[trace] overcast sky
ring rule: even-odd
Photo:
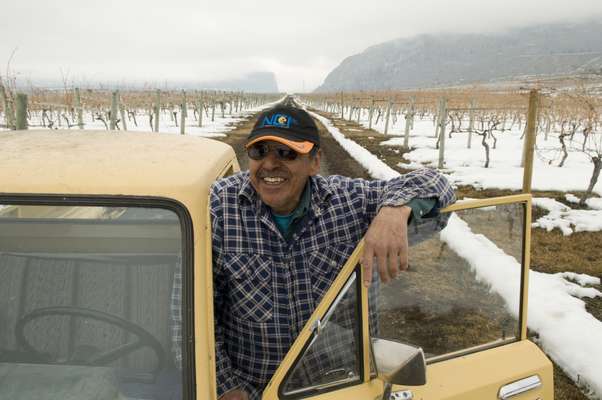
[[[14,51],[9,71],[22,83],[45,80],[83,82],[110,81],[144,83],[154,86],[176,81],[208,81],[241,77],[250,72],[273,71],[281,91],[309,91],[320,85],[328,73],[346,57],[360,52],[369,46],[392,39],[426,33],[449,32],[495,32],[518,26],[598,18],[602,18],[602,0],[363,0],[305,0],[299,1],[253,0],[162,0],[4,0],[2,6],[2,18],[0,27],[0,74],[5,77],[9,59]]]

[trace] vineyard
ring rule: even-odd
[[[581,390],[594,396],[602,383],[595,379],[595,364],[580,371],[577,361],[557,352],[558,348],[545,343],[551,337],[570,349],[585,348],[597,354],[599,347],[588,347],[592,342],[576,334],[569,343],[557,328],[566,324],[565,319],[557,318],[555,326],[549,322],[550,307],[557,306],[537,297],[543,290],[561,304],[572,302],[578,296],[586,301],[578,317],[598,325],[602,315],[602,293],[598,290],[601,265],[599,254],[602,226],[602,184],[599,179],[602,162],[602,99],[597,91],[580,87],[562,90],[458,89],[385,92],[354,92],[301,94],[296,98],[311,111],[324,129],[323,134],[331,135],[347,151],[349,160],[330,159],[328,173],[347,173],[335,169],[355,158],[372,178],[387,178],[395,174],[426,166],[441,169],[457,187],[459,198],[496,196],[520,192],[533,192],[535,206],[532,253],[533,268],[538,275],[533,278],[532,293],[536,300],[530,314],[537,326],[534,336],[541,335],[543,348]],[[129,130],[215,137],[232,145],[242,160],[244,143],[255,113],[280,99],[282,95],[219,91],[135,90],[114,91],[71,88],[59,90],[32,89],[25,93],[18,93],[13,89],[1,87],[0,129],[84,129],[120,132]],[[558,375],[557,398],[584,399],[581,394],[565,394],[575,389],[564,375]],[[552,283],[560,287],[549,293]],[[580,322],[570,328],[581,329]]]

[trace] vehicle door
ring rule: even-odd
[[[553,399],[552,365],[539,348],[527,339],[526,327],[531,211],[531,195],[517,195],[490,199],[462,201],[441,211],[441,218],[449,218],[442,232],[423,226],[410,226],[410,268],[391,283],[383,286],[375,276],[369,289],[361,284],[363,272],[359,264],[363,243],[358,246],[300,334],[264,392],[263,399],[378,399],[391,389],[391,398],[435,400]],[[383,351],[382,343],[394,345],[400,342],[421,348],[426,360],[426,384],[412,386],[385,383],[396,380],[384,373],[396,363],[401,364],[406,360],[395,356],[395,351]]]

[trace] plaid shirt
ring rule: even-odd
[[[251,399],[258,397],[343,265],[365,233],[370,223],[381,207],[403,205],[415,198],[437,198],[437,207],[445,207],[454,200],[454,193],[446,179],[435,170],[423,169],[387,181],[354,179],[339,176],[311,177],[311,201],[310,208],[289,241],[285,240],[274,222],[269,209],[261,200],[251,185],[247,171],[217,181],[211,188],[210,209],[212,219],[215,326],[218,397],[235,388],[242,388],[251,394]],[[440,218],[425,218],[417,223],[431,231],[441,229],[446,223]],[[413,236],[410,228],[410,243]]]

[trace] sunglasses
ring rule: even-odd
[[[247,153],[250,158],[257,161],[265,158],[270,152],[274,152],[278,160],[283,161],[292,161],[296,159],[300,154],[284,145],[271,145],[264,143],[259,142],[247,148]]]

